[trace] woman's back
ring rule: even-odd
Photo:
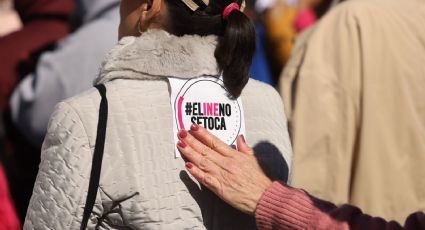
[[[125,40],[112,51],[105,63],[97,82],[106,84],[109,109],[106,140],[100,185],[95,206],[88,226],[94,228],[97,224],[100,229],[255,229],[255,223],[253,218],[243,214],[226,205],[206,189],[201,187],[187,175],[183,159],[175,157],[174,135],[172,126],[173,118],[169,92],[168,73],[177,73],[173,76],[188,79],[201,75],[210,75],[217,76],[218,72],[213,52],[205,52],[215,48],[215,38],[194,36],[176,37],[161,31],[149,31],[140,38]],[[96,136],[100,95],[93,89],[58,105],[52,117],[43,147],[42,162],[27,216],[25,228],[79,229],[81,223],[88,185],[94,146]],[[275,177],[287,181],[291,162],[291,149],[281,99],[274,89],[264,84],[251,80],[245,88],[241,96],[245,114],[246,132],[248,143],[254,147],[261,162],[268,165]],[[197,63],[190,68],[182,68],[182,61]],[[132,53],[128,50],[138,50]]]

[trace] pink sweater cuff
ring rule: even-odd
[[[279,182],[274,182],[263,194],[257,206],[255,214],[258,229],[262,230],[265,229],[305,229],[309,227],[312,220],[314,209],[313,202],[304,191],[290,188]]]

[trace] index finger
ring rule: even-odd
[[[222,141],[217,137],[213,135],[207,130],[199,125],[193,124],[191,127],[190,133],[197,139],[205,145],[207,146],[216,152],[224,156],[231,156],[233,155],[235,150],[233,149],[228,145]]]
[[[223,162],[223,156],[220,154],[216,152],[209,147],[205,145],[188,132],[184,137],[179,136],[180,141],[186,144],[187,144],[187,148],[184,148],[185,152],[182,152],[189,160],[193,162],[192,159],[195,160],[198,158],[203,158],[203,157],[207,158],[216,164],[219,165]],[[180,146],[178,145],[178,147],[182,147]]]

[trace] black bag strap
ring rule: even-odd
[[[103,84],[95,86],[99,92],[101,96],[101,100],[100,104],[98,125],[97,129],[97,133],[95,146],[90,177],[89,187],[84,210],[83,219],[81,225],[80,230],[85,230],[86,228],[95,203],[97,192],[99,185],[104,148],[106,133],[107,122],[108,114],[108,104],[106,94],[106,88]]]

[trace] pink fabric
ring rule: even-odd
[[[317,21],[316,16],[313,10],[311,9],[304,9],[306,10],[301,10],[296,16],[294,24],[296,32],[300,33],[301,32],[306,29]]]
[[[380,218],[372,217],[366,214],[363,214],[359,208],[349,205],[345,205],[338,207],[328,202],[320,200],[311,196],[302,190],[290,188],[279,182],[274,182],[272,186],[265,191],[258,205],[255,213],[258,229],[262,230],[275,229],[384,229],[388,230],[403,229],[425,229],[425,213],[421,212],[411,214],[406,221],[404,227],[393,221],[388,222]]]
[[[0,230],[16,230],[20,229],[20,223],[16,214],[15,209],[10,196],[7,182],[6,178],[4,174],[3,166],[0,164]]]

